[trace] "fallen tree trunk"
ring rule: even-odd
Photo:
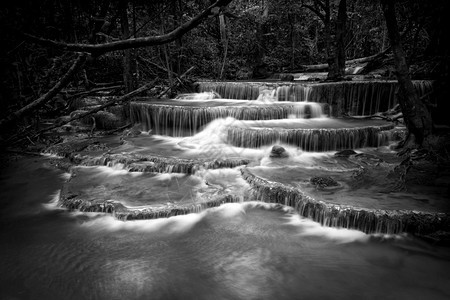
[[[384,51],[371,56],[364,57],[350,60],[346,60],[345,64],[347,65],[360,64],[369,62],[377,59],[383,56],[389,51],[392,50],[389,48]],[[311,71],[327,71],[328,69],[328,65],[329,64],[325,63],[324,64],[310,65],[301,65],[301,69],[299,70],[300,72]]]
[[[86,91],[81,92],[67,96],[71,101],[72,99],[77,97],[90,95],[99,92],[113,90],[117,89],[122,88],[125,86],[123,85],[116,85],[118,86],[113,86],[96,88]]]
[[[403,114],[402,113],[398,113],[394,115],[390,116],[383,115],[382,113],[375,113],[377,114],[367,115],[355,116],[345,115],[346,118],[357,119],[380,119],[393,122],[397,121],[401,118],[403,118]]]
[[[73,64],[57,84],[45,94],[36,100],[15,112],[10,114],[9,116],[5,118],[0,121],[0,129],[10,124],[25,115],[41,107],[52,99],[70,82],[73,77],[82,67],[85,63],[87,57],[87,53],[80,53],[77,58]]]

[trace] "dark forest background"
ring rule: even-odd
[[[219,13],[212,10],[209,17],[185,34],[170,43],[133,49],[114,51],[88,57],[83,69],[75,75],[66,88],[44,107],[45,111],[57,114],[60,107],[65,105],[71,94],[102,88],[116,88],[117,93],[125,93],[153,80],[156,86],[169,86],[189,69],[189,79],[193,81],[201,78],[229,80],[241,80],[268,76],[273,73],[305,71],[305,66],[326,63],[328,47],[334,38],[333,32],[327,34],[327,23],[333,29],[337,18],[339,1],[327,0],[234,0]],[[167,0],[163,1],[113,0],[80,1],[58,0],[33,1],[28,0],[2,2],[0,11],[1,29],[0,67],[1,71],[0,118],[5,118],[11,113],[30,103],[50,90],[67,71],[77,57],[77,53],[30,40],[29,35],[59,42],[78,44],[101,44],[133,38],[163,35],[195,17],[214,1],[200,0]],[[445,86],[449,75],[448,50],[449,30],[448,1],[396,0],[396,17],[412,79],[435,79]],[[344,35],[345,58],[349,60],[381,54],[376,67],[385,71],[381,75],[386,78],[394,78],[388,33],[379,1],[359,0],[347,0],[346,5],[346,19]]]

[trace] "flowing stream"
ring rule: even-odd
[[[0,299],[450,299],[450,252],[448,247],[427,242],[404,232],[395,224],[383,231],[367,227],[367,220],[353,219],[355,227],[332,221],[316,222],[298,209],[309,210],[312,202],[317,215],[335,214],[325,204],[367,208],[369,213],[382,211],[421,210],[432,213],[449,212],[445,189],[400,191],[390,189],[389,175],[399,160],[387,147],[396,134],[394,127],[361,121],[348,122],[326,118],[318,101],[310,103],[303,100],[320,87],[279,87],[268,92],[250,85],[221,84],[220,89],[235,96],[217,100],[217,92],[197,97],[186,95],[164,103],[155,101],[135,102],[130,107],[131,119],[142,126],[141,135],[126,137],[106,152],[83,152],[82,166],[73,167],[70,174],[55,168],[60,159],[51,156],[11,158],[0,174],[0,242]],[[333,177],[339,184],[335,187],[321,189],[312,185],[312,176]],[[301,190],[291,199],[288,195],[272,200],[273,184],[280,184],[288,191]],[[334,152],[347,147],[359,148],[352,156],[336,157]],[[141,216],[144,210],[154,212],[159,210],[166,213],[146,214],[156,219],[129,220],[128,215]],[[273,157],[274,144],[283,146],[282,157]],[[363,103],[373,101],[365,95]]]
[[[66,175],[55,170],[47,158],[29,158],[13,164],[2,171],[1,181],[2,217],[0,259],[0,295],[2,299],[283,299],[347,299],[351,298],[380,299],[448,299],[450,295],[450,257],[448,248],[431,245],[404,235],[368,235],[359,231],[324,227],[292,212],[289,208],[260,202],[230,203],[198,213],[162,219],[122,222],[106,214],[69,212],[56,206],[54,202]],[[129,192],[133,192],[134,186],[129,186]]]

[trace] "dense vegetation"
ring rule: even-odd
[[[168,43],[125,50],[91,53],[81,70],[67,86],[42,108],[46,113],[58,115],[73,94],[97,88],[114,88],[119,93],[130,92],[145,83],[153,81],[156,87],[151,91],[157,94],[162,90],[158,86],[170,86],[180,75],[189,70],[189,78],[230,79],[246,79],[259,76],[267,76],[273,72],[291,72],[305,69],[305,65],[327,63],[331,45],[335,40],[339,3],[345,3],[346,20],[342,39],[346,60],[370,56],[381,53],[389,54],[390,47],[386,23],[378,1],[360,0],[233,0],[229,5],[209,11],[209,16],[191,30]],[[40,42],[29,35],[58,42],[78,44],[98,44],[142,37],[157,36],[170,32],[200,13],[215,1],[197,0],[144,1],[134,0],[102,0],[90,1],[48,0],[40,1],[18,0],[13,2],[3,3],[0,14],[2,24],[0,61],[1,67],[0,120],[37,99],[50,90],[65,74],[77,57],[77,53]],[[397,20],[403,46],[414,78],[448,79],[448,50],[445,46],[450,36],[447,15],[448,1],[401,0],[396,2]]]

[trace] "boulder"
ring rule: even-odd
[[[289,155],[286,150],[286,149],[278,145],[274,145],[270,153],[269,157],[274,158],[285,158],[289,156]]]
[[[310,180],[311,184],[315,185],[316,187],[321,188],[334,187],[339,186],[339,183],[335,180],[329,176],[319,176],[315,177],[312,177]]]
[[[283,81],[294,81],[294,76],[290,74],[283,74],[280,76],[280,80]]]
[[[335,153],[334,156],[342,157],[346,157],[357,154],[354,150],[350,149],[344,149],[346,150],[342,150]]]

